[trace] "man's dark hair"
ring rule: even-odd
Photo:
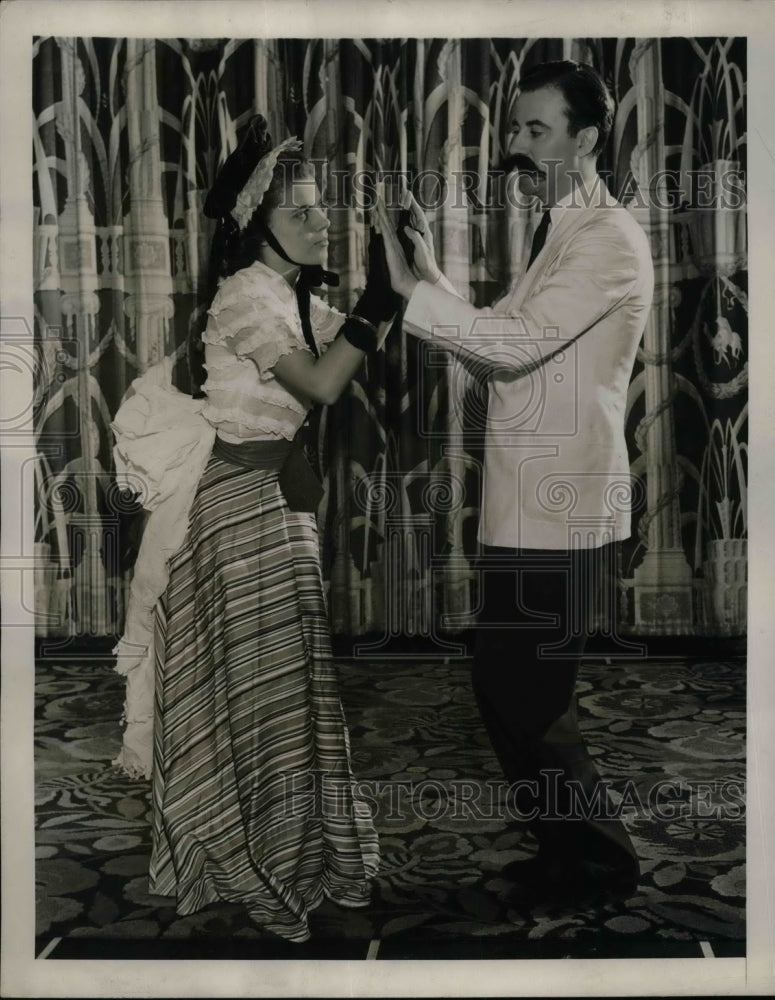
[[[530,68],[520,77],[519,88],[521,92],[530,92],[546,87],[554,87],[562,93],[567,106],[568,130],[571,136],[577,135],[580,129],[593,126],[598,129],[598,138],[592,152],[597,154],[604,148],[612,128],[615,108],[613,99],[601,76],[590,66],[570,60],[556,60],[542,63]]]

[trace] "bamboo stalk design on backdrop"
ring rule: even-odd
[[[236,40],[41,38],[34,40],[34,162],[36,335],[40,359],[36,432],[40,457],[37,473],[38,631],[47,635],[119,633],[125,584],[114,563],[121,504],[111,491],[110,419],[133,378],[164,354],[175,354],[184,386],[186,338],[202,312],[210,226],[200,213],[203,198],[243,123],[261,109],[278,139],[299,133],[331,189],[360,172],[404,171],[411,181],[432,170],[446,185],[446,194],[429,212],[441,264],[459,290],[482,304],[507,285],[530,239],[532,221],[516,206],[504,215],[487,205],[488,171],[503,155],[521,68],[546,58],[578,57],[596,64],[613,83],[619,108],[609,157],[614,192],[639,156],[639,73],[657,50],[664,136],[660,165],[674,169],[682,188],[700,168],[719,186],[725,169],[745,170],[745,48],[740,39],[454,39]],[[471,624],[476,599],[473,572],[485,389],[439,351],[429,364],[397,326],[383,358],[373,361],[320,426],[320,442],[330,474],[321,518],[334,631],[344,633],[413,634]],[[665,412],[676,429],[674,502],[694,600],[684,631],[734,632],[744,630],[747,342],[745,210],[642,212],[630,205],[651,236],[663,286],[658,315],[664,333],[658,353],[643,346],[630,393],[628,425],[634,477],[647,480],[646,429]],[[332,304],[349,309],[364,284],[368,217],[363,206],[331,205],[331,264],[343,277]],[[637,616],[631,576],[649,550],[649,524],[668,500],[657,489],[624,556],[625,619],[634,630],[661,624]],[[667,364],[671,373],[645,409],[646,373]],[[459,187],[465,170],[476,175],[471,198]],[[718,596],[731,583],[737,588],[731,604]]]

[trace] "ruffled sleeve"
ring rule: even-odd
[[[319,347],[327,346],[333,341],[347,317],[337,309],[329,305],[322,299],[315,295],[310,295],[310,317],[314,335]]]
[[[293,291],[279,274],[274,281],[251,267],[230,277],[222,283],[209,311],[209,319],[203,339],[208,344],[222,347],[240,358],[250,357],[255,361],[262,379],[272,378],[271,371],[279,358],[296,350],[306,349]]]

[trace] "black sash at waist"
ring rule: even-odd
[[[291,441],[280,439],[241,442],[237,444],[226,442],[216,435],[213,446],[212,454],[231,465],[258,471],[278,471],[278,484],[285,500],[291,510],[314,513],[319,505],[323,492],[321,482],[311,468],[298,439]]]
[[[285,439],[259,440],[250,440],[237,443],[226,442],[216,435],[213,447],[213,454],[222,460],[233,465],[260,471],[279,470],[283,465],[292,447],[292,442]]]

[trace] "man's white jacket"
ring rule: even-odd
[[[411,297],[404,317],[409,331],[455,351],[462,358],[491,366],[484,471],[484,493],[478,539],[486,545],[534,549],[591,548],[630,536],[631,479],[624,433],[627,392],[638,345],[648,318],[653,292],[653,269],[648,239],[639,224],[599,183],[596,203],[552,209],[552,223],[545,245],[528,271],[516,279],[507,293],[490,308],[476,308],[455,294],[444,278],[435,284],[420,281]]]

